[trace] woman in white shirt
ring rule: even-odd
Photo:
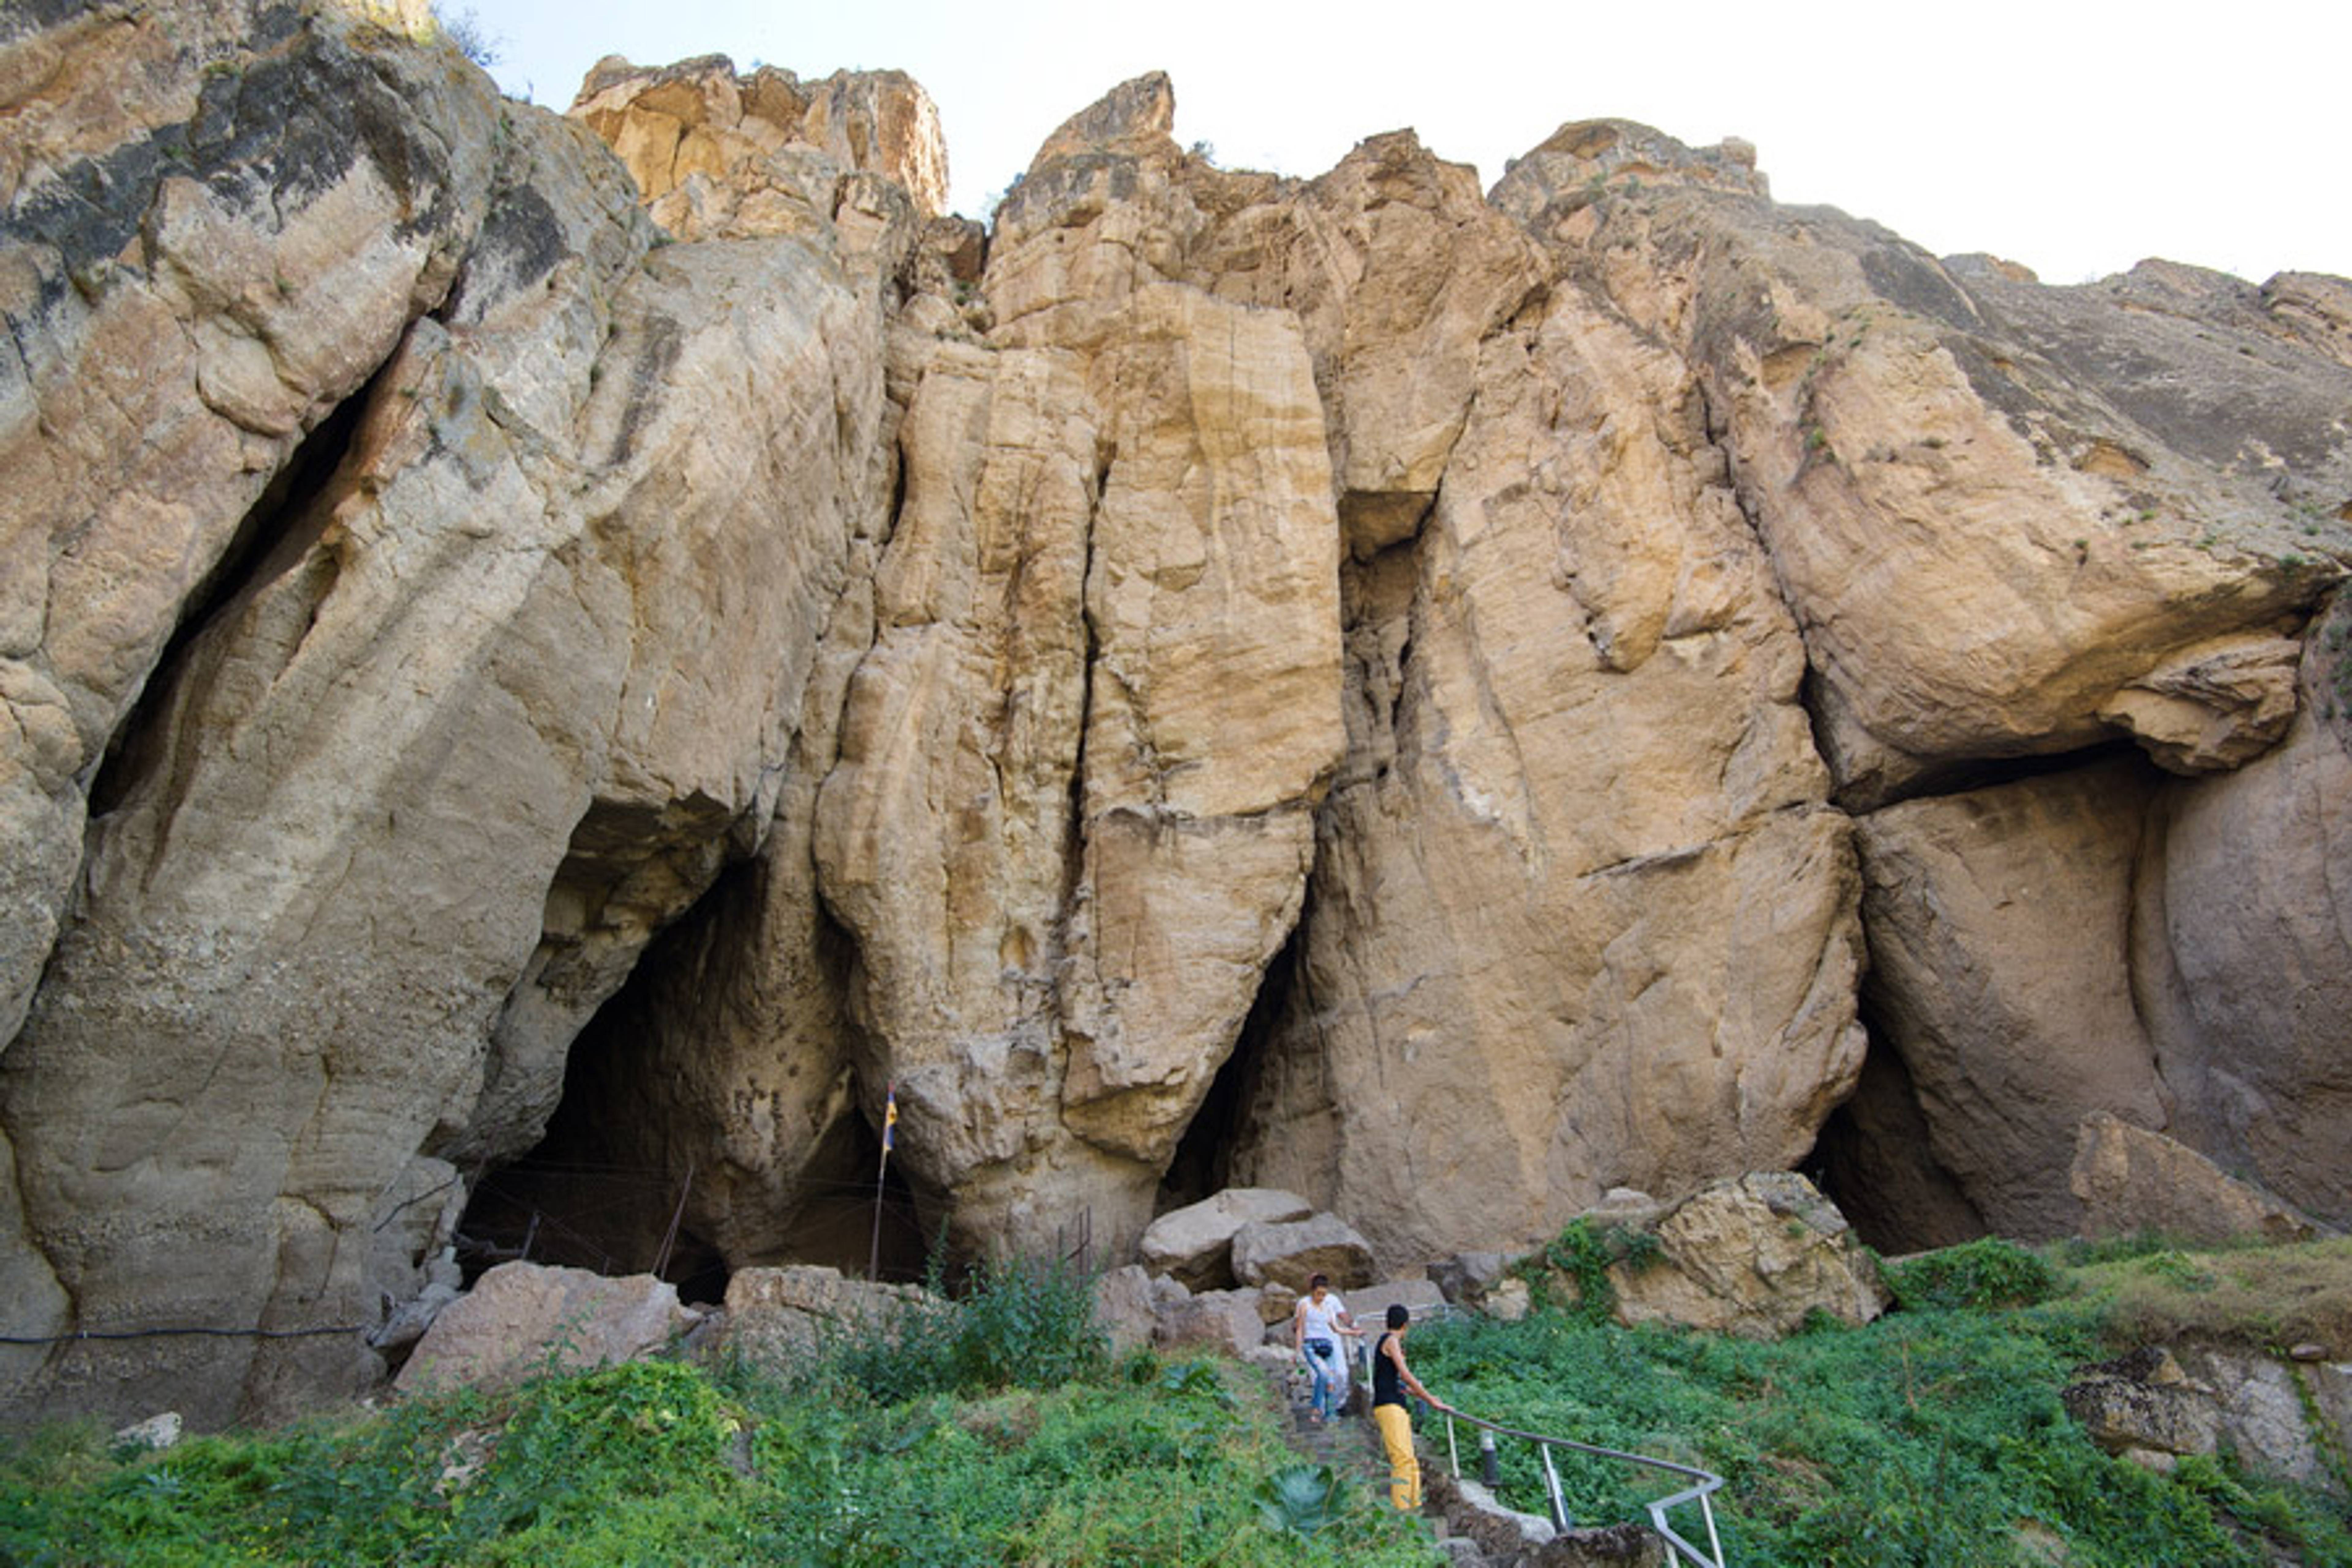
[[[1314,1420],[1325,1422],[1344,1405],[1350,1385],[1347,1357],[1340,1352],[1339,1336],[1362,1336],[1341,1300],[1329,1290],[1328,1277],[1318,1272],[1310,1279],[1308,1294],[1298,1299],[1294,1315],[1294,1349],[1313,1377]]]

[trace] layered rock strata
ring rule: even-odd
[[[1391,132],[1311,182],[1220,170],[1178,148],[1165,78],[1126,83],[1055,131],[985,232],[943,213],[946,153],[929,100],[902,76],[600,64],[569,120],[509,101],[404,12],[127,3],[0,18],[0,297],[16,346],[0,376],[0,1403],[230,1419],[369,1384],[368,1334],[446,1280],[466,1193],[558,1124],[654,1188],[732,1267],[804,1256],[842,1184],[864,1193],[894,1094],[897,1173],[959,1247],[1132,1248],[1182,1150],[1190,1183],[1263,1182],[1356,1219],[1380,1268],[1541,1237],[1620,1184],[1668,1194],[1803,1159],[1842,1100],[1822,1162],[1872,1190],[1884,1238],[2071,1229],[2073,1131],[2095,1112],[2162,1133],[2326,1219],[2352,1219],[2343,811],[2352,699],[2334,588],[2352,553],[2352,285],[2303,273],[2254,287],[2163,263],[2067,290],[1988,258],[1937,259],[1840,213],[1774,206],[1744,144],[1695,150],[1620,121],[1565,124],[1495,187]],[[305,1337],[76,1339],[191,1327]]]

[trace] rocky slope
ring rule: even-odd
[[[929,100],[905,77],[600,65],[569,118],[507,101],[428,29],[338,6],[119,0],[0,17],[0,1403],[259,1415],[374,1381],[373,1333],[436,1273],[471,1197],[533,1150],[639,1173],[660,1199],[574,1216],[607,1255],[648,1264],[681,1188],[684,1230],[730,1267],[841,1252],[831,1194],[871,1176],[888,1089],[907,1195],[963,1246],[1131,1245],[1156,1209],[1232,1182],[1282,1185],[1353,1218],[1388,1263],[1538,1236],[1619,1184],[1674,1195],[1722,1174],[1808,1163],[1875,1240],[2071,1230],[2075,1129],[2095,1112],[2167,1134],[2336,1224],[2352,1217],[2347,610],[2331,608],[2352,544],[2352,284],[2299,273],[2256,287],[2160,263],[2083,289],[2047,289],[1988,258],[1941,260],[1835,211],[1776,206],[1744,145],[1696,150],[1619,121],[1569,123],[1486,195],[1404,132],[1373,137],[1311,182],[1216,169],[1177,148],[1165,79],[1125,83],[1055,133],[987,229],[941,213],[947,154]]]

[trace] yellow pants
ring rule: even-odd
[[[1423,1496],[1418,1461],[1414,1452],[1411,1422],[1407,1408],[1401,1405],[1380,1405],[1372,1407],[1372,1414],[1381,1436],[1391,1470],[1391,1491],[1392,1505],[1402,1510],[1417,1510],[1422,1505]]]

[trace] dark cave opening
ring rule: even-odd
[[[878,1132],[854,1110],[836,1119],[800,1157],[797,1173],[787,1182],[737,1167],[711,1152],[727,1146],[706,1096],[688,1089],[674,1057],[681,999],[726,982],[729,951],[758,928],[763,867],[752,859],[728,867],[692,909],[650,943],[628,980],[581,1032],[567,1058],[562,1095],[539,1142],[518,1158],[471,1171],[472,1194],[459,1228],[459,1257],[468,1282],[492,1265],[518,1258],[612,1274],[658,1273],[691,1302],[720,1301],[735,1268],[794,1263],[826,1265],[853,1277],[909,1281],[922,1278],[935,1216],[896,1163],[884,1166]]]
[[[1870,1041],[1854,1092],[1825,1119],[1812,1149],[1795,1166],[1838,1206],[1864,1242],[1885,1256],[1896,1257],[1962,1243],[1985,1235],[1990,1227],[1952,1175],[1936,1157],[1912,1077],[1890,1038],[1872,1019],[1866,994],[1862,1017]]]
[[[1303,910],[1287,940],[1267,965],[1231,1053],[1221,1066],[1185,1131],[1159,1187],[1154,1213],[1163,1213],[1203,1200],[1234,1183],[1234,1157],[1247,1137],[1251,1108],[1256,1102],[1273,1033],[1286,1013],[1301,954],[1308,911]]]

